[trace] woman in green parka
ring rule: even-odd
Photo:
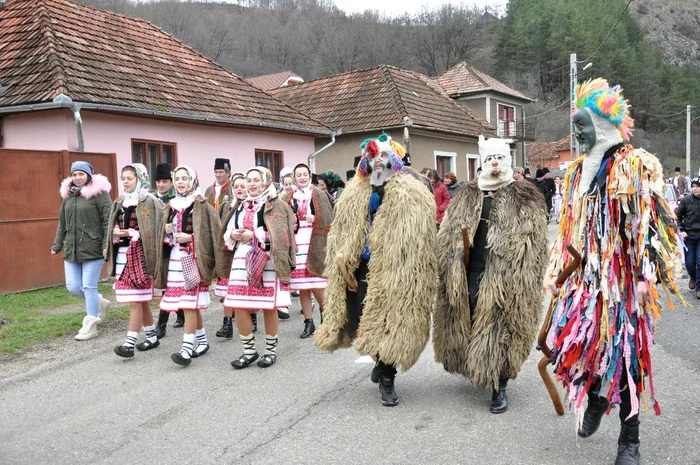
[[[97,286],[104,258],[103,251],[106,249],[111,201],[110,195],[111,185],[105,176],[93,173],[93,167],[86,161],[75,161],[71,167],[71,177],[66,179],[61,183],[60,194],[63,199],[59,215],[59,220],[55,240],[50,250],[54,255],[63,250],[67,289],[72,293],[85,299],[86,303],[86,313],[79,333],[75,336],[75,340],[87,340],[97,336],[97,324],[105,317],[111,301],[103,298],[98,292]]]

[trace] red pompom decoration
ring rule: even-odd
[[[372,140],[366,145],[365,149],[365,153],[371,158],[373,158],[379,154],[379,148],[376,142],[377,141]]]

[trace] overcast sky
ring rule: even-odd
[[[347,12],[361,12],[367,9],[377,10],[391,16],[396,16],[405,12],[414,13],[418,12],[423,5],[437,6],[439,4],[445,4],[449,3],[457,5],[461,3],[468,5],[476,5],[482,8],[487,6],[491,9],[495,8],[501,14],[505,13],[505,7],[509,0],[467,0],[462,2],[458,1],[450,1],[440,0],[436,1],[416,0],[333,0],[336,5],[341,9]]]

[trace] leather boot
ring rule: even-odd
[[[639,444],[639,426],[629,426],[623,423],[621,425],[621,430],[618,442],[618,452],[615,465],[639,465],[640,461]]]
[[[376,363],[372,371],[370,378],[373,383],[378,383],[381,376],[381,368],[380,368],[378,363]]]
[[[252,328],[252,332],[255,333],[256,333],[258,328],[257,323],[257,314],[258,313],[255,312],[251,313]]]
[[[499,390],[493,389],[492,392],[492,398],[490,408],[490,413],[497,414],[506,412],[508,408],[508,401],[506,389],[507,385],[508,379],[501,379],[499,382]]]
[[[178,328],[183,327],[185,322],[184,312],[183,310],[179,310],[176,312],[177,316],[176,321],[173,325],[173,328]]]
[[[300,337],[301,338],[303,339],[311,337],[314,334],[315,330],[315,326],[313,320],[314,319],[305,319],[304,322],[304,329]]]
[[[227,339],[231,339],[233,334],[232,319],[231,317],[223,317],[223,324],[221,328],[216,332],[216,337],[223,337]]]
[[[161,310],[159,313],[158,321],[157,321],[155,330],[157,339],[163,338],[166,335],[167,321],[168,323],[169,313]]]
[[[589,394],[588,405],[585,411],[581,427],[578,432],[578,435],[583,438],[589,437],[595,433],[600,425],[602,418],[608,407],[608,400],[604,397],[597,396]]]

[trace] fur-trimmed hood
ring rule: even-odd
[[[111,190],[111,185],[107,178],[99,173],[92,176],[92,180],[82,188],[81,195],[87,199],[94,197],[104,192],[109,193]],[[70,196],[70,187],[72,180],[69,176],[61,182],[59,193],[64,200]]]

